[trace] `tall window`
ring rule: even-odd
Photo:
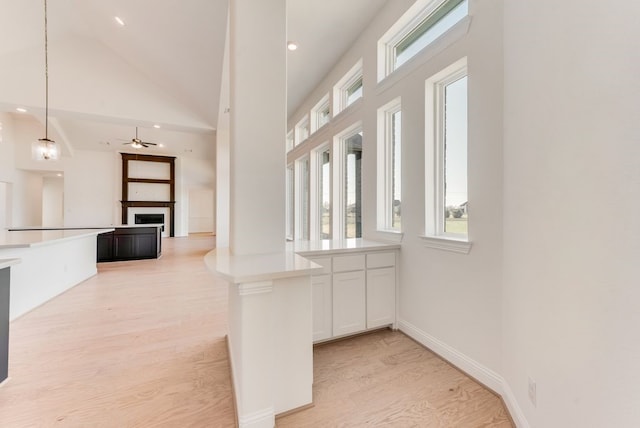
[[[397,69],[445,34],[468,15],[468,0],[418,0],[389,30],[378,42],[378,79],[381,80]]]
[[[344,211],[345,215],[344,222],[344,238],[360,238],[362,235],[362,208],[361,185],[362,135],[361,131],[344,140],[344,155],[343,159],[345,175],[344,176]]]
[[[427,233],[432,235],[467,240],[468,234],[467,155],[467,82],[466,59],[463,59],[427,81],[427,118],[432,117],[433,124],[427,123],[427,138],[432,140],[432,144],[428,144],[426,151],[427,157],[427,213],[431,218],[427,220]]]
[[[289,241],[294,239],[294,172],[294,168],[293,164],[289,164],[291,165],[287,165],[286,172],[286,237]]]
[[[378,225],[378,230],[401,231],[401,204],[402,200],[401,189],[401,105],[399,97],[378,110],[378,171],[377,175]]]
[[[332,207],[331,200],[331,156],[330,149],[327,147],[319,152],[317,157],[318,165],[318,208],[319,230],[319,239],[330,239],[332,235],[331,232],[332,227],[331,222],[332,221],[331,212]]]
[[[309,219],[310,211],[310,182],[309,157],[307,156],[295,162],[296,164],[296,183],[297,187],[296,194],[296,211],[295,215],[296,221],[296,233],[295,238],[299,240],[309,240],[309,229],[310,223]]]

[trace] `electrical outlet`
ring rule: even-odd
[[[529,398],[534,407],[536,407],[537,403],[537,396],[536,398],[537,391],[536,382],[530,378],[528,378],[528,392]]]

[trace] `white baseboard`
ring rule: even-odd
[[[503,380],[503,386],[502,397],[512,418],[514,422],[518,428],[530,428],[530,426],[522,411],[522,410],[518,404],[514,394],[507,382]]]
[[[273,407],[269,408],[258,411],[248,414],[239,416],[239,420],[238,422],[239,428],[273,428],[275,425],[275,413]]]
[[[427,333],[410,323],[403,320],[398,320],[398,326],[399,330],[434,352],[453,365],[457,367],[486,386],[502,397],[515,423],[518,428],[531,428],[515,398],[508,384],[500,375],[459,351]]]

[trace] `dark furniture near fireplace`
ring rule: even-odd
[[[169,236],[174,238],[175,234],[175,157],[141,154],[121,153],[122,161],[122,224],[128,224],[128,208],[168,208],[169,212],[168,218],[163,221],[169,227]],[[169,200],[164,201],[146,200],[148,201],[132,200],[129,199],[129,185],[132,183],[140,183],[164,186],[169,186]],[[168,178],[159,179],[151,178],[129,177],[129,161],[162,163],[169,165],[169,174]]]
[[[104,262],[134,260],[159,258],[161,254],[161,225],[155,225],[143,226],[115,227],[115,231],[98,235],[97,240],[97,262]]]

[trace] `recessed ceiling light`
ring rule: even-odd
[[[153,127],[157,129],[161,128],[162,127],[158,124],[154,124]]]
[[[160,143],[159,142],[158,147],[163,148],[164,146],[164,144]]]
[[[58,177],[62,177],[62,173],[57,173],[56,176]]]
[[[294,41],[289,41],[287,44],[287,49],[291,51],[295,51],[298,47],[297,43],[293,42]]]
[[[16,108],[16,112],[17,111],[21,113],[23,113],[27,112],[27,109],[21,107],[17,107],[19,108]]]
[[[121,18],[117,16],[114,17],[114,18],[117,23],[121,26],[125,26],[125,24],[123,20]]]

